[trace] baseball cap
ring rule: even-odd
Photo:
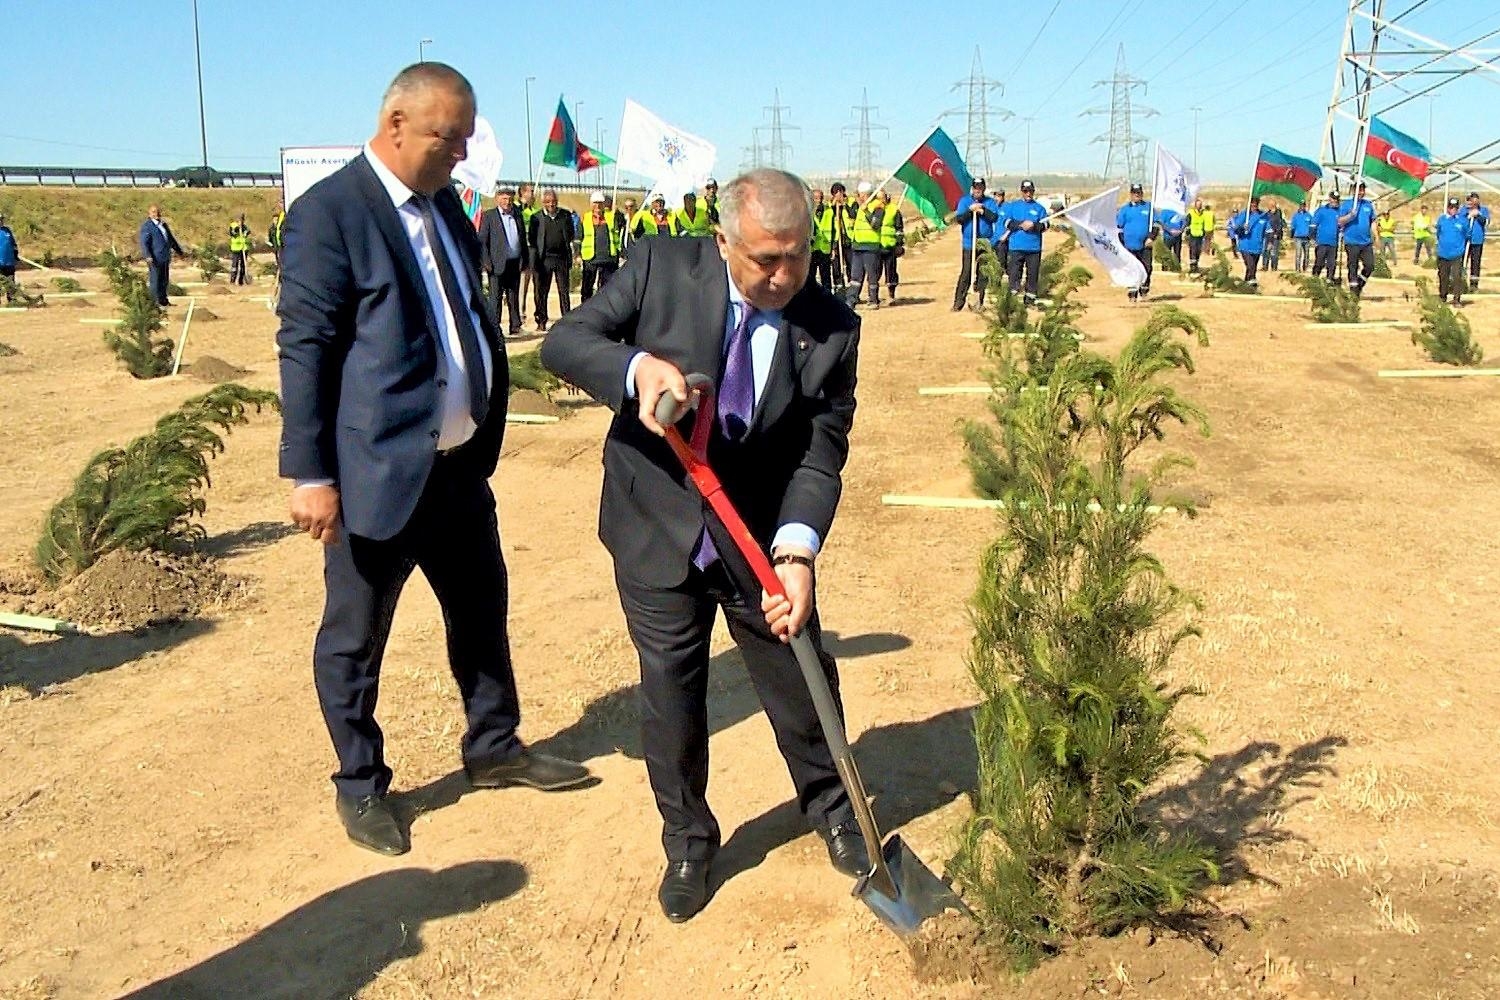
[[[978,176],[972,177],[971,186],[976,187],[985,187],[986,183],[985,178]]]
[[[1142,193],[1144,189],[1140,183],[1132,183],[1129,188],[1129,192],[1133,194]]]
[[[1022,191],[1035,191],[1035,184],[1029,179],[1024,179],[1020,186]]]
[[[654,194],[651,200],[653,203],[660,202],[665,203],[665,199],[664,194],[659,192]]]
[[[589,201],[592,203],[601,203],[605,202],[605,197],[602,191],[595,191],[591,193]]]
[[[868,181],[862,181],[858,183],[857,190],[858,193],[865,194],[871,193],[874,189],[872,183]]]
[[[1478,200],[1479,196],[1477,192],[1470,191],[1467,196],[1468,199]]]
[[[1357,190],[1366,190],[1366,185],[1364,181],[1360,181],[1357,185]]]
[[[712,177],[708,177],[705,182],[705,187],[717,187],[718,183],[716,179]]]
[[[1328,191],[1327,200],[1336,200],[1340,198],[1339,192],[1335,189]]]
[[[1455,196],[1449,198],[1447,202],[1448,207],[1459,207],[1460,203],[1460,199]]]

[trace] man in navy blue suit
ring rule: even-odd
[[[475,98],[467,79],[447,65],[427,61],[401,71],[384,94],[376,134],[352,162],[296,200],[285,221],[278,341],[284,408],[279,474],[295,481],[290,504],[293,523],[324,544],[326,603],[312,658],[319,701],[338,757],[336,810],[351,841],[389,856],[409,850],[409,837],[385,799],[392,778],[375,712],[383,653],[401,588],[414,567],[422,570],[443,609],[449,662],[464,702],[468,726],[461,745],[463,765],[473,787],[527,786],[551,791],[587,782],[585,767],[527,749],[518,737],[519,706],[507,634],[507,579],[489,477],[495,472],[503,434],[509,382],[505,351],[481,295],[479,242],[448,182],[474,130]]]
[[[150,288],[158,305],[165,307],[170,304],[167,298],[171,258],[174,253],[181,258],[185,252],[162,217],[159,205],[151,204],[148,209],[148,218],[142,223],[138,235],[138,244],[148,266]]]

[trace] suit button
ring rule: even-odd
[[[445,379],[438,379],[436,382],[436,386],[440,389],[445,389],[449,382]]]
[[[430,437],[436,441],[440,436],[440,432],[437,430],[430,430]]]

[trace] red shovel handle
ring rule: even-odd
[[[665,428],[666,439],[696,487],[723,524],[739,552],[747,561],[764,590],[771,595],[786,598],[785,590],[760,546],[728,498],[719,479],[706,460],[707,444],[715,418],[715,392],[712,379],[700,373],[686,375],[688,390],[695,398],[688,406],[696,411],[690,447],[674,424],[685,415],[670,393],[662,394],[656,405],[656,418]]]

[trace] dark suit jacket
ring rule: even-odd
[[[362,155],[300,196],[288,213],[284,230],[278,336],[283,406],[280,476],[297,479],[333,479],[338,483],[346,530],[371,539],[387,539],[399,532],[411,516],[433,465],[441,418],[436,377],[439,329],[411,247],[394,206],[368,161]],[[492,354],[494,379],[487,420],[460,452],[476,474],[487,478],[495,469],[503,435],[509,381],[506,355],[480,296],[478,240],[455,194],[446,187],[432,199],[459,251],[471,291],[470,302]]]
[[[142,224],[138,233],[138,243],[144,256],[149,262],[159,265],[165,265],[170,263],[172,253],[183,254],[184,252],[167,224],[163,222],[165,233],[148,217]]]
[[[630,360],[640,349],[674,363],[683,371],[721,377],[728,295],[726,267],[712,238],[647,239],[636,244],[626,265],[598,294],[557,322],[540,349],[544,365],[616,411],[604,447],[604,474],[599,533],[623,574],[649,586],[673,587],[685,580],[704,521],[704,505],[667,445],[639,423],[636,403],[625,399],[625,374]],[[846,305],[810,282],[785,308],[780,339],[745,441],[731,444],[715,434],[709,457],[738,511],[762,545],[768,545],[778,527],[790,523],[805,523],[826,539],[838,504],[855,404],[858,319]],[[715,539],[722,554],[733,546],[714,526]]]
[[[499,207],[483,211],[478,236],[481,248],[481,268],[486,274],[501,271],[505,248],[505,234]],[[526,226],[523,221],[521,210],[513,204],[509,212],[513,220],[517,234],[519,254],[513,261],[514,266],[526,267],[530,260],[530,248]]]

